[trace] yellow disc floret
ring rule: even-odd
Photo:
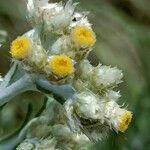
[[[119,130],[119,131],[124,132],[126,131],[131,121],[132,117],[132,113],[129,111],[127,111],[123,113],[120,119]]]
[[[76,26],[73,30],[72,28],[71,36],[73,41],[76,46],[84,48],[93,46],[94,45],[96,41],[96,37],[94,31],[93,33],[92,29],[86,26]]]
[[[62,77],[72,74],[74,70],[74,65],[72,59],[67,56],[64,54],[60,55],[56,55],[52,56],[52,57],[49,62],[49,66],[53,73],[57,75],[58,76]]]
[[[19,37],[13,41],[11,45],[10,52],[13,58],[18,59],[22,59],[24,58],[28,55],[30,44],[31,46],[31,42],[27,37],[23,36],[21,37]]]

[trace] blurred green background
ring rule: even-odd
[[[146,150],[150,149],[150,0],[78,0],[80,3],[78,10],[90,11],[89,17],[97,36],[97,42],[94,51],[90,54],[89,58],[94,65],[100,62],[107,65],[116,66],[123,70],[124,74],[124,82],[119,86],[122,96],[119,103],[121,104],[125,101],[128,106],[129,110],[133,111],[133,120],[128,131],[124,134],[117,134],[113,133],[106,139],[98,143],[91,147],[92,150],[108,150],[112,149],[117,150]],[[3,76],[8,71],[11,60],[9,52],[9,45],[12,40],[32,28],[31,27],[26,18],[26,0],[0,0],[0,44],[4,44],[0,48],[0,72]],[[17,99],[10,103],[0,114],[1,121],[0,124],[0,138],[4,137],[14,129],[20,125],[25,115],[28,101],[27,97],[22,100],[21,97],[17,97]],[[41,104],[36,97],[33,97],[34,101],[34,111],[38,110]],[[26,105],[22,105],[24,102]]]

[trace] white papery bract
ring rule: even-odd
[[[28,2],[28,9],[29,17],[33,25],[41,27],[43,24],[44,26],[44,30],[50,32],[61,34],[64,32],[72,20],[72,16],[73,14],[77,3],[72,4],[72,0],[69,0],[64,7],[62,4],[63,3],[48,3],[48,1],[44,1],[44,2],[41,1],[37,3],[38,2],[30,2],[30,0]]]
[[[76,101],[74,105],[75,109],[76,107],[76,112],[77,112],[79,116],[84,116],[82,117],[96,119],[100,118],[99,113],[100,109],[99,111],[99,106],[98,99],[94,94],[86,92],[82,92],[82,93],[76,95],[75,100],[76,98]]]
[[[93,73],[94,68],[87,59],[84,59],[84,60],[80,62],[78,69],[79,75],[80,73],[80,78],[84,80],[90,81]]]
[[[127,129],[132,117],[132,113],[120,107],[116,102],[116,100],[120,97],[119,93],[114,91],[110,91],[105,95],[100,97],[89,91],[85,91],[75,95],[73,99],[69,100],[65,103],[66,115],[68,118],[68,124],[70,125],[71,129],[75,131],[80,133],[81,131],[85,134],[91,139],[95,141],[100,140],[107,135],[109,129],[113,129],[117,132],[121,131],[122,132],[123,132]]]
[[[68,118],[68,123],[72,130],[79,133],[82,132],[86,135],[88,136],[88,138],[94,141],[97,141],[102,139],[102,138],[107,136],[107,131],[108,133],[109,128],[107,124],[105,124],[104,111],[102,105],[103,107],[103,102],[100,101],[97,96],[90,92],[90,91],[86,91],[75,95],[75,97],[71,100],[69,100],[65,103],[66,115]]]
[[[118,101],[118,100],[121,96],[119,91],[117,92],[112,90],[108,90],[105,94],[104,96],[106,100],[107,99],[113,101]]]
[[[93,78],[93,80],[92,80],[96,85],[98,87],[102,86],[103,87],[112,87],[122,82],[121,80],[123,76],[123,74],[121,70],[120,70],[115,67],[111,68],[110,66],[106,66],[100,65],[96,67],[94,71]]]
[[[80,63],[79,71],[81,79],[86,80],[96,87],[100,89],[100,90],[102,89],[113,88],[117,86],[117,84],[121,83],[122,82],[121,78],[122,80],[123,75],[122,71],[118,69],[115,67],[105,66],[100,64],[96,67],[94,67],[87,61],[89,60],[85,60]],[[86,75],[85,73],[86,71]]]
[[[72,21],[70,25],[70,29],[76,26],[86,26],[90,28],[91,28],[92,25],[89,23],[87,16],[88,13],[87,12],[83,13],[85,12],[81,13],[74,13]]]
[[[49,5],[48,0],[28,0],[27,6],[28,14],[30,21],[31,21],[36,24],[36,23],[40,23],[42,22],[42,18],[44,17],[43,11],[45,11],[46,14],[47,12],[50,16],[51,17],[53,15],[57,13],[59,13],[60,10],[62,10],[62,6],[56,3],[52,3],[50,4]]]
[[[32,49],[31,53],[29,57],[28,61],[33,63],[34,64],[39,68],[41,68],[45,66],[47,58],[47,55],[45,51],[41,46],[42,45],[38,45],[34,43]]]
[[[46,132],[52,132],[51,133],[51,136],[44,138],[44,137],[40,139],[35,137],[36,138],[28,138],[23,141],[17,148],[17,150],[60,150],[58,149],[70,150],[74,149],[75,150],[82,150],[84,148],[85,150],[87,149],[86,146],[87,142],[89,142],[89,140],[86,136],[82,134],[83,135],[76,134],[71,131],[70,131],[69,127],[63,124],[56,124],[52,127],[51,131],[50,130]]]
[[[16,150],[59,150],[55,148],[56,146],[56,140],[53,138],[49,137],[47,138],[42,140],[42,139],[35,138],[31,139],[27,139],[22,142],[17,148]]]
[[[54,55],[59,54],[66,54],[72,58],[76,57],[75,56],[75,51],[73,49],[70,38],[68,35],[64,35],[58,39],[52,46],[52,48],[50,52],[50,54]]]
[[[30,142],[26,140],[22,142],[17,148],[17,150],[32,150],[34,148],[34,144],[30,143]]]
[[[86,142],[89,142],[89,140],[86,136],[82,134],[80,135],[72,132],[68,126],[60,124],[57,124],[53,126],[52,131],[52,135],[56,138],[57,142],[57,147],[60,149],[68,149],[72,150],[73,149],[75,150],[79,150],[82,149],[83,147],[87,147],[84,145],[88,143]],[[63,143],[62,141],[63,139]]]
[[[106,103],[105,116],[107,124],[109,124],[110,128],[113,128],[116,132],[120,131],[123,132],[127,130],[128,126],[131,121],[132,117],[132,113],[123,108],[119,108],[121,107],[114,101],[110,101]]]

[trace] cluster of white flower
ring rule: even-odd
[[[22,142],[17,148],[16,150],[58,150],[56,149],[55,148],[56,143],[55,140],[53,138],[49,138],[42,140],[40,140],[36,138],[32,139],[27,139]]]
[[[45,138],[41,138],[41,139],[36,137],[32,138],[26,138],[17,148],[17,150],[60,150],[58,149],[70,150],[74,149],[75,150],[82,150],[84,146],[84,150],[88,150],[87,149],[86,145],[89,141],[86,136],[82,135],[75,134],[72,132],[71,132],[69,128],[65,125],[58,124],[58,125],[53,126],[52,129],[53,132],[50,134],[53,135]],[[44,122],[43,123],[44,125]]]
[[[106,95],[102,96],[96,95],[93,93],[89,91],[85,91],[75,95],[73,99],[67,101],[65,105],[67,115],[69,120],[69,124],[71,128],[73,131],[82,132],[88,136],[90,140],[96,141],[100,140],[104,137],[106,137],[109,130],[109,129],[113,129],[117,132],[119,131],[123,132],[127,129],[129,124],[131,120],[132,115],[131,112],[127,111],[127,110],[122,108],[117,104],[115,100],[118,99],[118,93],[111,91],[111,95]]]
[[[69,150],[75,149],[73,150],[83,150],[81,149],[87,150],[87,146],[86,145],[89,141],[89,139],[83,134],[81,134],[73,133],[67,125],[65,120],[65,116],[63,114],[63,107],[58,103],[54,101],[49,104],[49,105],[40,117],[31,120],[31,124],[29,121],[29,125],[27,133],[26,138],[17,148],[17,150],[56,150],[60,149]]]
[[[29,17],[34,26],[40,27],[44,25],[44,29],[46,33],[47,32],[52,33],[50,32],[61,34],[67,29],[72,19],[72,15],[73,15],[76,4],[72,4],[71,0],[70,2],[69,0],[64,7],[62,3],[48,3],[48,0],[29,0],[28,3],[27,8],[28,6]]]
[[[116,67],[112,68],[109,66],[97,65],[99,66],[94,67],[90,64],[88,60],[84,60],[79,63],[79,68],[77,74],[78,79],[74,81],[74,86],[77,90],[77,94],[72,98],[68,100],[65,104],[66,111],[66,115],[67,115],[69,120],[68,122],[72,130],[85,133],[91,140],[96,141],[100,140],[107,135],[109,129],[113,129],[117,132],[123,132],[127,129],[132,117],[132,113],[123,108],[116,103],[121,96],[119,91],[117,92],[113,90],[118,84],[122,82],[121,80],[123,76],[122,71],[118,70]]]
[[[13,41],[10,50],[13,58],[18,60],[25,70],[30,71],[31,75],[34,72],[41,74],[50,82],[58,85],[68,83],[75,88],[75,94],[65,102],[64,107],[70,130],[66,125],[56,124],[46,130],[51,130],[51,134],[56,135],[53,137],[66,137],[68,136],[73,139],[73,142],[83,135],[74,136],[70,129],[77,134],[85,134],[90,139],[94,141],[98,141],[107,135],[108,131],[112,129],[118,132],[123,132],[127,129],[132,117],[132,113],[124,108],[122,108],[117,103],[118,98],[120,97],[120,93],[113,90],[122,80],[123,72],[115,67],[105,66],[100,64],[94,68],[87,59],[88,54],[92,50],[96,40],[96,36],[93,31],[92,26],[89,22],[87,16],[88,12],[75,12],[76,3],[72,3],[72,0],[70,0],[64,5],[61,3],[51,3],[47,0],[28,0],[27,9],[28,7],[28,17],[32,24],[34,29]],[[54,140],[50,140],[50,143],[45,142],[48,146]],[[25,141],[25,146],[28,141]],[[57,141],[61,140],[57,138]]]
[[[96,41],[96,37],[94,31],[93,33],[92,27],[88,20],[86,16],[87,13],[76,13],[75,10],[77,3],[74,3],[70,0],[67,2],[65,6],[61,3],[50,3],[46,0],[29,0],[27,5],[28,11],[28,17],[32,23],[33,27],[33,30],[29,31],[12,42],[10,52],[15,60],[19,60],[26,71],[35,72],[43,75],[47,78],[52,81],[59,80],[67,81],[68,83],[68,78],[72,79],[74,75],[76,69],[75,65],[81,60],[85,58],[92,49]]]

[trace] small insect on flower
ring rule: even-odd
[[[85,48],[90,47],[94,45],[96,41],[96,37],[94,31],[93,33],[92,29],[86,26],[76,26],[76,27],[72,29],[71,36],[72,39],[75,45],[75,46]]]
[[[61,77],[62,77],[72,74],[74,71],[74,64],[71,58],[70,59],[67,55],[63,54],[61,55],[53,55],[50,60],[49,62],[49,66],[53,73],[58,76]]]
[[[122,114],[119,126],[119,131],[124,132],[127,130],[132,118],[132,113],[129,111],[127,111]]]
[[[12,42],[11,45],[10,52],[13,58],[17,59],[21,59],[25,58],[28,54],[31,43],[31,42],[27,37],[23,36],[19,37]]]

